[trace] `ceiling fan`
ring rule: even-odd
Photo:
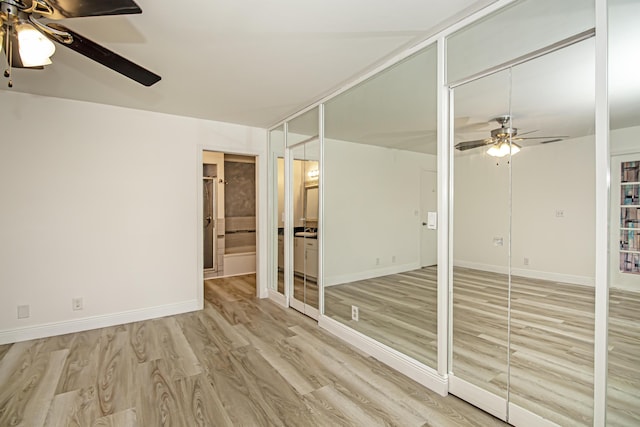
[[[530,131],[522,134],[518,134],[518,129],[510,126],[511,119],[511,115],[502,115],[491,120],[499,123],[500,127],[492,130],[489,138],[461,142],[455,145],[456,150],[463,151],[480,147],[489,146],[487,154],[496,157],[503,157],[508,154],[516,154],[522,147],[515,142],[526,140],[541,140],[540,143],[545,144],[560,141],[568,136],[550,136],[528,137],[522,137],[522,135],[530,134],[538,131]]]
[[[150,86],[161,80],[160,76],[136,64],[58,23],[43,22],[39,19],[56,20],[68,18],[111,15],[136,14],[143,12],[133,0],[0,0],[0,51],[4,51],[7,58],[8,67],[4,74],[9,80],[9,87],[12,87],[11,68],[43,69],[43,66],[51,64],[50,58],[55,51],[54,41],[79,53],[145,86]]]

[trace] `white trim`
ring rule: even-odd
[[[286,297],[282,294],[281,294],[276,290],[272,289],[268,289],[268,298],[284,308],[288,308],[288,305]]]
[[[609,136],[608,71],[608,0],[595,0],[595,20],[596,26],[595,49],[596,53],[595,66],[595,127],[596,131],[595,152],[595,195],[596,199],[595,238],[595,282],[594,337],[594,393],[593,426],[604,426],[606,422],[607,403],[606,405],[607,387],[608,355],[608,317],[609,303],[608,280],[609,276],[608,255],[609,200],[610,170]]]
[[[371,356],[442,396],[446,396],[448,389],[447,378],[439,375],[435,370],[400,352],[377,341],[359,332],[354,330],[331,318],[321,315],[318,324],[319,326],[337,337],[354,346],[366,354]]]
[[[269,273],[269,251],[268,200],[269,196],[268,187],[268,173],[269,153],[267,149],[266,151],[256,155],[255,161],[256,187],[256,255],[255,259],[256,275],[256,296],[259,298],[264,298],[268,295]],[[268,140],[268,133],[265,140]]]
[[[506,420],[507,410],[507,403],[506,398],[502,398],[479,387],[455,376],[452,372],[448,376],[449,382],[449,392],[461,398],[502,420]]]
[[[196,260],[196,297],[200,309],[204,308],[204,231],[202,225],[204,223],[203,194],[203,156],[204,148],[200,144],[197,148],[196,159],[197,163],[196,167],[197,191],[196,200],[197,210],[196,214],[197,234],[196,252],[195,256]],[[217,212],[215,217],[217,218]]]
[[[559,425],[532,412],[510,402],[509,405],[509,423],[515,426],[530,427],[559,427]]]
[[[535,270],[521,269],[512,268],[511,271],[512,276],[517,276],[536,279],[572,284],[594,287],[595,282],[593,277],[573,275]],[[458,260],[454,260],[454,266],[467,268],[503,274],[508,274],[509,270],[507,266],[501,266]]]
[[[68,320],[43,324],[8,330],[0,331],[0,344],[4,344],[49,337],[124,324],[162,317],[200,310],[202,308],[196,298],[192,300],[148,308],[126,311],[118,313],[94,316],[78,319]]]
[[[450,260],[449,249],[449,199],[450,189],[449,185],[450,157],[449,130],[449,89],[445,86],[446,74],[446,43],[444,37],[437,41],[437,85],[439,89],[437,93],[437,136],[438,140],[437,157],[437,207],[439,221],[437,235],[437,363],[438,373],[444,377],[449,370],[448,366],[449,348],[449,279],[449,264]]]
[[[357,281],[406,272],[421,269],[419,261],[413,263],[384,267],[372,270],[360,271],[352,273],[325,278],[324,287],[334,286]]]
[[[324,123],[325,113],[324,104],[319,104],[319,163],[318,167],[320,173],[318,181],[318,229],[318,270],[317,274],[318,296],[318,315],[323,314],[324,312],[324,234],[324,186],[325,184],[324,169],[325,128]]]

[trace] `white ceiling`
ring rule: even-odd
[[[43,70],[14,70],[14,89],[8,89],[4,80],[1,89],[86,101],[262,127],[267,127],[323,97],[392,55],[495,0],[397,0],[393,2],[377,0],[334,0],[312,1],[280,0],[229,0],[180,2],[137,0],[143,11],[142,15],[115,16],[68,19],[61,23],[82,35],[161,75],[163,80],[148,89],[62,46],[58,46],[53,62]]]

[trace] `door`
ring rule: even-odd
[[[425,267],[437,265],[437,174],[435,171],[421,170],[421,208],[420,212],[421,216],[421,266]]]

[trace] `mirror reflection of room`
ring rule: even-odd
[[[432,45],[325,103],[325,155],[324,222],[325,226],[324,281],[325,315],[356,330],[383,344],[433,368],[437,368],[437,236],[435,215],[437,211],[436,56],[436,47]],[[429,211],[432,219],[429,226]]]
[[[504,400],[511,408],[518,407],[561,425],[591,425],[593,421],[593,357],[595,290],[595,191],[595,124],[594,39],[589,39],[455,88],[454,195],[453,286],[453,376]]]

